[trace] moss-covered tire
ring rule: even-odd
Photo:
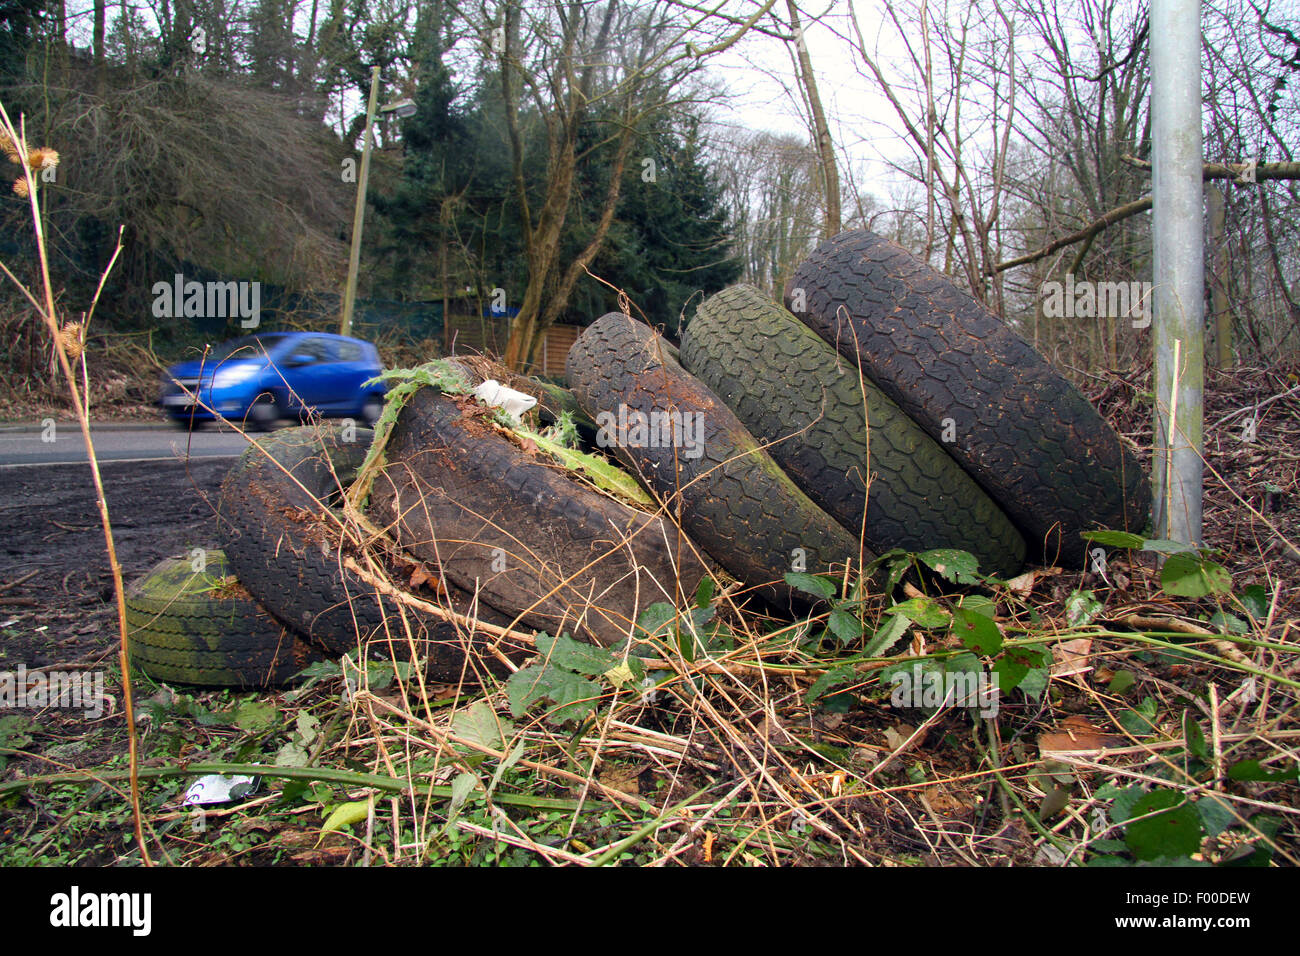
[[[620,313],[609,313],[588,327],[570,349],[566,363],[567,378],[583,406],[601,428],[598,443],[612,450],[677,515],[686,533],[732,574],[753,588],[765,588],[764,596],[786,605],[794,595],[781,581],[790,570],[823,571],[874,558],[860,548],[859,541],[801,491],[720,399],[676,362],[651,328]],[[639,435],[638,421],[648,427]]]
[[[493,607],[522,617],[531,627],[611,645],[629,636],[642,611],[658,601],[681,605],[692,595],[707,570],[681,532],[659,516],[622,503],[579,483],[548,460],[531,456],[493,426],[485,409],[473,397],[444,395],[433,387],[417,390],[402,411],[384,449],[388,465],[372,489],[370,515],[389,529],[405,550],[441,567],[448,578],[465,588],[475,588]]]
[[[194,685],[235,687],[247,689],[274,687],[287,683],[307,665],[323,658],[318,651],[292,633],[252,599],[230,574],[224,554],[219,550],[208,550],[201,555],[166,559],[128,588],[125,596],[129,656],[133,666],[156,681]]]
[[[704,300],[688,323],[681,342],[684,366],[727,404],[755,437],[766,443],[773,458],[816,503],[879,553],[896,547],[916,551],[942,547],[964,549],[977,557],[983,570],[1006,574],[1017,572],[1025,559],[1025,542],[1002,511],[941,447],[820,337],[752,286],[738,285]],[[872,477],[869,497],[864,479],[868,464]]]
[[[350,484],[366,456],[372,437],[370,430],[334,424],[285,429],[260,439],[242,455],[223,482],[219,504],[219,532],[228,561],[244,587],[281,621],[334,654],[355,653],[363,643],[374,657],[409,659],[410,651],[398,602],[345,568],[344,557],[356,551],[326,514],[334,497]],[[415,613],[408,605],[405,615],[412,627],[417,656],[426,659],[426,674],[438,680],[457,680],[474,675],[466,672],[467,658],[485,642],[484,634],[429,614]],[[469,595],[449,585],[439,599],[443,606],[501,627],[511,619],[475,602]],[[528,649],[507,643],[497,649],[508,655],[524,655]]]
[[[1086,398],[997,317],[937,271],[899,246],[865,230],[849,231],[821,243],[785,285],[785,306],[866,374],[915,421],[940,443],[1012,518],[1037,556],[1082,559],[1085,548],[1079,533],[1095,526],[1141,531],[1147,522],[1150,494],[1141,466]]]

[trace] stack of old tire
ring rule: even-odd
[[[611,646],[627,638],[651,603],[686,605],[712,564],[738,579],[743,592],[780,609],[801,600],[784,582],[786,573],[859,570],[885,550],[953,548],[971,552],[985,571],[1012,575],[1028,560],[1077,560],[1083,553],[1079,532],[1094,526],[1142,530],[1149,501],[1141,468],[1089,403],[1022,340],[967,294],[896,245],[860,230],[826,241],[802,264],[785,288],[785,308],[745,285],[728,289],[702,302],[685,327],[680,352],[644,324],[614,312],[588,326],[566,358],[570,393],[552,390],[549,397],[580,408],[597,426],[595,441],[633,473],[660,506],[636,505],[596,490],[509,434],[464,387],[470,380],[415,390],[382,443],[383,466],[370,477],[364,522],[341,520],[338,504],[367,457],[372,434],[366,429],[309,427],[273,433],[248,450],[226,478],[218,507],[222,552],[209,552],[209,567],[232,572],[239,585],[215,587],[181,560],[163,563],[127,595],[134,659],[152,677],[183,682],[267,686],[286,680],[309,660],[359,651],[394,659],[421,658],[434,680],[471,680],[531,652],[510,635],[542,630]],[[436,581],[436,605],[395,588],[376,562]]]
[[[1083,554],[1082,530],[1100,527],[1142,530],[1150,499],[1141,467],[1088,401],[1021,338],[967,293],[897,245],[861,229],[824,241],[786,283],[784,308],[747,285],[730,288],[702,302],[685,326],[679,356],[647,326],[620,313],[607,314],[587,328],[568,353],[566,374],[586,413],[611,425],[605,434],[618,457],[664,500],[679,507],[682,527],[710,556],[750,587],[788,598],[779,585],[785,572],[841,570],[851,560],[858,568],[886,549],[960,549],[974,554],[985,572],[1012,574],[1026,561],[1077,561]],[[675,441],[659,441],[665,428],[674,428]]]

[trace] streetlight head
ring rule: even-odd
[[[416,105],[412,99],[405,98],[388,104],[386,104],[380,108],[381,113],[394,113],[400,118],[408,118],[416,113],[417,109]]]

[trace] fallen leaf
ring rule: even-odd
[[[1061,722],[1056,732],[1041,734],[1038,739],[1040,754],[1045,757],[1055,753],[1079,753],[1096,752],[1109,747],[1122,745],[1126,742],[1120,737],[1103,732],[1084,717],[1077,715],[1071,715]]]
[[[1015,595],[1022,598],[1027,597],[1031,594],[1037,575],[1036,571],[1031,570],[1007,581],[1006,584],[1007,588]]]
[[[1080,638],[1054,645],[1052,649],[1054,660],[1051,670],[1051,677],[1063,677],[1085,673],[1091,670],[1090,655],[1092,642],[1090,638]]]

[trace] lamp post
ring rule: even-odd
[[[373,126],[379,86],[380,68],[375,66],[372,71],[365,126],[362,156],[354,214],[348,274],[345,289],[340,334],[350,336],[355,302],[368,182]],[[407,98],[384,106],[380,109],[381,113],[392,113],[404,118],[413,115],[416,111],[415,102]]]

